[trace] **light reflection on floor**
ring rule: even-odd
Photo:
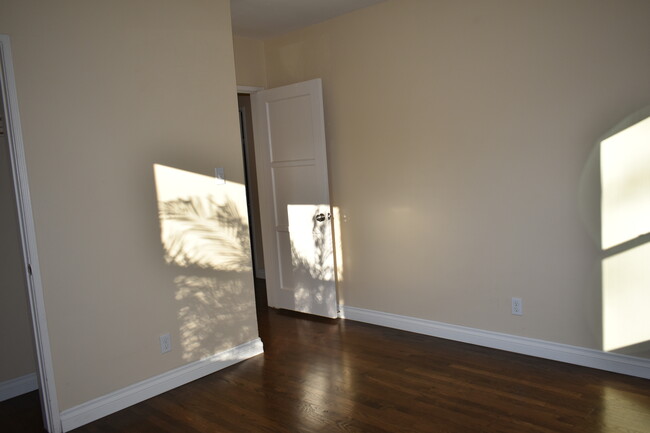
[[[650,432],[650,382],[648,385],[648,394],[644,395],[606,386],[603,389],[601,407],[595,411],[593,431],[598,433],[621,432]]]

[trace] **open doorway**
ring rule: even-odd
[[[238,93],[238,104],[240,128],[244,165],[244,169],[247,199],[251,247],[255,285],[255,298],[258,311],[268,308],[265,280],[265,273],[261,227],[260,222],[259,199],[255,159],[255,151],[253,131],[251,100],[249,93]]]

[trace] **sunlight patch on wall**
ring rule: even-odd
[[[165,252],[165,260],[169,263],[184,267],[191,266],[229,271],[246,271],[252,268],[245,189],[244,185],[231,182],[219,185],[213,177],[198,174],[156,164],[154,168],[156,183],[161,230],[161,239]]]
[[[650,340],[650,314],[648,310],[650,306],[650,243],[645,244],[607,258],[603,262],[603,340],[604,350],[609,351],[644,342]]]
[[[154,168],[162,242],[165,261],[180,271],[173,281],[176,288],[175,299],[178,305],[179,336],[184,361],[193,361],[206,358],[257,337],[252,279],[252,266],[245,189],[243,185],[231,182],[218,183],[215,178],[166,166],[155,164]]]
[[[606,256],[602,262],[603,330],[603,350],[640,355],[650,341],[650,315],[648,311],[650,304],[650,244],[646,235],[650,232],[650,117],[643,116],[641,120],[603,140],[600,147],[601,215],[602,248]]]
[[[602,141],[601,146],[601,173],[602,195],[601,205],[602,225],[602,248],[607,249],[650,232],[650,117]]]
[[[174,298],[181,304],[178,315],[180,323],[180,335],[183,352],[183,360],[190,361],[204,359],[229,348],[250,340],[255,337],[257,329],[251,324],[250,319],[255,313],[255,308],[252,296],[246,295],[242,278],[221,278],[205,276],[187,275],[181,275],[174,280],[178,289]]]

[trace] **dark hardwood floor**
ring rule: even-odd
[[[650,432],[650,381],[349,321],[321,319],[275,310],[259,310],[261,334],[266,348],[264,354],[173,390],[77,429],[75,433],[162,432],[515,432]],[[0,430],[15,433],[40,432],[37,395],[32,393],[0,404]]]

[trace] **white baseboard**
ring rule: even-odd
[[[20,377],[2,382],[0,382],[0,402],[38,389],[38,381],[36,373],[32,373]]]
[[[650,360],[557,343],[449,324],[422,319],[347,306],[340,306],[341,316],[348,319],[412,332],[467,343],[563,362],[633,376],[650,379]]]
[[[66,432],[133,405],[170,390],[262,353],[263,349],[262,341],[259,338],[204,359],[178,368],[132,385],[66,410],[61,413],[61,420],[64,432]]]

